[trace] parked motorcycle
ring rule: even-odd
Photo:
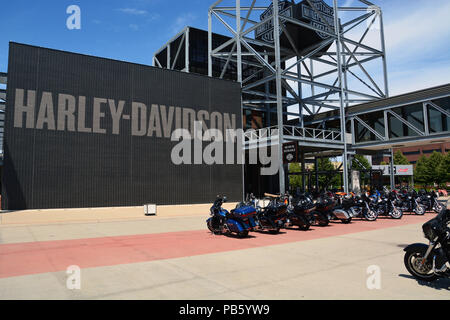
[[[397,202],[396,200],[396,205],[404,212],[413,212],[417,215],[424,215],[426,211],[425,206],[421,204],[419,200],[419,196],[417,194],[414,190],[410,191],[409,192],[405,190],[405,191],[397,193],[396,196]]]
[[[438,216],[424,224],[422,228],[425,236],[430,242],[429,245],[417,243],[409,246],[405,248],[404,264],[410,274],[416,279],[428,282],[432,282],[440,278],[446,278],[450,277],[450,230],[449,226],[450,220],[450,210],[442,209]]]
[[[373,210],[369,205],[369,200],[366,196],[362,196],[358,197],[353,194],[341,195],[343,194],[337,194],[338,198],[338,205],[333,211],[333,215],[338,219],[347,224],[351,222],[353,218],[359,217],[365,219],[369,221],[376,221],[378,217],[377,212]]]
[[[312,212],[315,210],[315,206],[311,198],[305,195],[301,195],[294,199],[290,198],[287,215],[287,224],[290,226],[297,226],[301,230],[305,231],[310,229],[311,225],[315,223],[315,218]]]
[[[437,213],[443,210],[443,205],[439,203],[438,198],[438,194],[435,192],[427,192],[423,190],[422,189],[419,193],[420,199],[420,203],[424,205],[426,209],[426,211],[433,211]]]
[[[382,193],[377,190],[374,195],[372,195],[370,204],[370,208],[380,216],[389,216],[395,219],[401,219],[403,216],[403,212],[397,205],[396,200],[397,202],[397,197],[396,193],[392,191],[387,193],[386,191]]]
[[[335,198],[331,192],[326,193],[322,193],[315,204],[315,209],[312,214],[314,215],[315,219],[319,226],[328,226],[333,213],[333,210],[336,204]]]
[[[281,196],[268,194],[265,194],[265,196],[271,199],[267,207],[263,208],[259,207],[259,205],[256,205],[257,211],[255,218],[256,226],[255,230],[267,231],[275,234],[280,232],[280,229],[284,227],[287,221],[287,209],[288,205],[285,201],[281,201]]]
[[[256,211],[254,207],[248,206],[241,206],[229,212],[221,207],[227,200],[227,198],[218,196],[210,210],[211,217],[206,221],[208,228],[212,233],[225,235],[234,234],[241,238],[246,238],[251,230],[252,232],[257,225],[255,219]]]

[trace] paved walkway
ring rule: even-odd
[[[205,223],[206,215],[196,215],[185,217],[147,217],[125,221],[16,225],[0,225],[0,299],[287,299],[449,299],[450,280],[440,281],[433,286],[428,286],[411,279],[403,265],[403,249],[407,244],[426,241],[422,237],[421,225],[435,215],[422,216],[407,215],[400,221],[382,217],[376,222],[355,221],[349,225],[334,223],[325,228],[315,227],[310,231],[286,230],[281,234],[252,233],[249,239],[239,239],[212,235],[206,229]],[[68,290],[66,286],[67,277],[66,268],[74,264],[81,268],[81,290]],[[372,264],[381,268],[382,290],[368,290],[366,284],[368,276],[367,269]]]

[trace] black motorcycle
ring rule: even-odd
[[[288,226],[297,226],[301,230],[305,231],[310,229],[311,225],[315,224],[315,218],[312,212],[315,210],[315,206],[311,198],[305,195],[301,195],[293,200],[290,196],[288,209],[287,214],[287,222],[286,220]]]
[[[372,210],[378,214],[378,216],[389,216],[395,219],[401,219],[403,216],[403,212],[399,206],[398,206],[396,193],[394,191],[388,192],[382,192],[376,191],[375,194],[370,197],[371,199],[370,206]]]
[[[435,192],[427,192],[423,190],[422,189],[419,193],[420,199],[420,203],[425,206],[426,211],[433,211],[437,213],[441,212],[442,209],[443,211],[443,205],[439,203],[438,198],[438,194]]]
[[[313,206],[311,214],[313,218],[313,223],[319,226],[324,227],[329,225],[330,221],[330,217],[326,209],[328,209],[335,204],[334,199],[331,199],[327,202],[324,198],[325,193],[317,194],[317,200],[318,201],[314,202],[312,195],[307,192],[305,195],[310,203],[314,205]]]
[[[425,206],[420,203],[420,199],[416,191],[415,190],[409,191],[403,191],[405,192],[400,192],[396,194],[396,205],[400,207],[400,209],[404,212],[413,212],[417,215],[424,215],[426,211],[426,210]]]
[[[271,199],[267,207],[261,208],[257,202],[256,207],[257,212],[255,218],[257,227],[254,229],[257,231],[267,231],[275,234],[279,233],[281,228],[285,226],[287,219],[287,210],[288,204],[281,200],[281,196],[267,195],[265,196]]]
[[[450,230],[449,226],[450,220],[450,210],[443,209],[436,217],[423,225],[424,236],[430,241],[429,245],[417,243],[409,246],[404,249],[406,253],[404,257],[404,264],[411,275],[416,279],[428,282],[432,282],[440,278],[446,278],[450,277]]]
[[[317,223],[318,222],[319,226],[328,226],[330,221],[330,219],[333,215],[333,209],[334,209],[336,205],[336,201],[332,193],[328,192],[329,193],[322,193],[319,197],[315,205],[315,210],[313,213],[316,218]]]

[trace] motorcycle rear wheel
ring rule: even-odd
[[[438,277],[433,273],[429,273],[432,272],[432,266],[428,262],[423,265],[422,266],[421,261],[425,255],[426,251],[419,249],[414,252],[406,252],[404,259],[404,263],[406,268],[411,275],[418,280],[427,282],[431,282],[435,281]]]

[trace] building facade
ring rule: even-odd
[[[8,210],[62,208],[139,206],[149,203],[164,205],[211,203],[218,194],[226,194],[231,201],[242,200],[242,164],[206,164],[202,158],[199,163],[190,148],[197,139],[194,135],[195,121],[202,123],[201,132],[211,128],[226,129],[242,129],[242,117],[240,101],[240,85],[231,81],[72,53],[12,43],[9,51],[4,150],[4,173],[2,179],[2,208]],[[184,129],[191,139],[172,135],[178,129]],[[189,144],[182,152],[175,152],[182,140]],[[209,142],[198,139],[203,149]]]

